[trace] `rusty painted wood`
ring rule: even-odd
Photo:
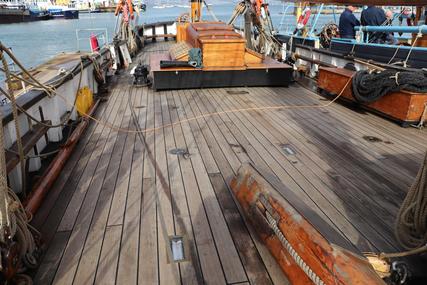
[[[268,182],[273,181],[278,181],[273,174],[259,170],[249,164],[245,164],[240,169],[237,176],[231,181],[231,187],[242,208],[244,213],[252,223],[259,235],[290,280],[291,284],[308,284],[312,281],[320,278],[325,284],[385,284],[375,272],[365,258],[329,242],[312,224],[314,216],[308,220],[304,214],[310,213],[310,208],[306,207],[305,213],[301,213],[292,206],[295,201],[303,205],[302,201],[293,199],[292,203],[287,199],[294,194],[282,183],[273,186]],[[302,270],[306,265],[314,273],[310,276]],[[273,219],[277,225],[277,231],[271,223]],[[278,231],[282,233],[285,239],[279,238]],[[338,233],[335,237],[339,239]],[[324,222],[325,227],[329,226]]]

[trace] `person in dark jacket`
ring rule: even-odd
[[[351,39],[355,39],[356,31],[355,33],[354,27],[356,26],[360,26],[360,23],[354,15],[353,12],[358,8],[353,6],[348,5],[343,12],[340,17],[339,24],[340,37],[343,38]]]
[[[386,16],[384,10],[378,7],[371,5],[366,9],[362,11],[361,18],[361,24],[364,26],[386,26],[389,21]],[[384,43],[395,44],[396,40],[391,33],[377,32],[368,32],[369,42],[374,43]]]

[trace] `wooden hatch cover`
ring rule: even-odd
[[[350,243],[303,202],[273,174],[261,168],[256,167],[251,164],[243,164],[231,182],[231,188],[241,207],[243,213],[254,227],[256,232],[267,247],[289,279],[290,283],[295,285],[310,284],[339,284],[366,285],[385,284],[372,267],[366,258],[361,255],[354,246]]]

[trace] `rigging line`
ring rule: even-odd
[[[22,141],[21,132],[18,120],[18,116],[19,116],[17,108],[16,99],[13,93],[11,74],[9,70],[7,61],[3,51],[0,49],[0,59],[3,65],[5,72],[6,80],[8,88],[8,94],[10,95],[12,111],[14,120],[17,147],[19,154],[20,170],[21,172],[22,192],[25,198],[27,185],[26,176],[26,171],[25,166],[26,162],[24,150]]]
[[[16,106],[19,110],[20,111],[26,115],[34,121],[39,124],[50,128],[56,128],[65,126],[70,119],[76,105],[78,95],[76,94],[72,108],[68,113],[67,117],[63,119],[60,123],[56,124],[47,124],[44,122],[36,118],[20,105],[16,104]],[[21,80],[35,87],[32,82],[29,81],[19,76],[13,74],[9,74],[16,79]],[[84,63],[80,62],[81,69],[80,74],[78,86],[78,90],[80,89],[82,80],[83,70],[83,64]],[[0,86],[0,92],[2,93],[11,101],[12,99],[8,93],[3,89]],[[2,70],[1,67],[0,70]]]
[[[205,0],[203,0],[203,2],[205,5],[208,11],[216,22],[219,22],[219,19],[218,19],[213,11]]]

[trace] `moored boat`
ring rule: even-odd
[[[55,4],[53,4],[53,2],[49,0],[42,0],[38,1],[38,0],[35,3],[40,9],[48,11],[54,18],[75,19],[79,19],[79,11],[76,7],[76,3],[73,1],[63,1],[63,4],[59,1],[55,2]]]
[[[11,23],[26,22],[42,20],[48,20],[53,17],[49,13],[41,10],[36,7],[26,5],[24,2],[18,1],[13,2],[7,1],[0,1],[0,23]]]

